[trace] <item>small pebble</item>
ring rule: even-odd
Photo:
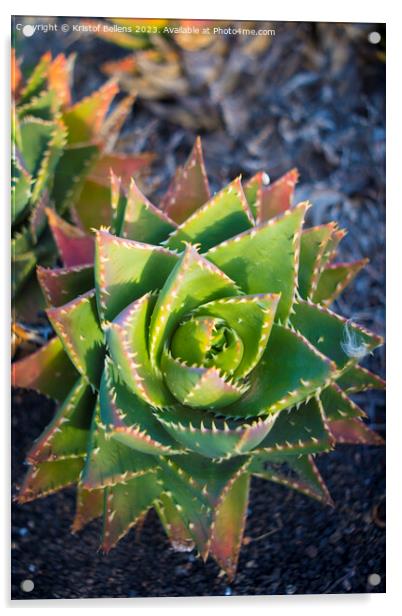
[[[310,558],[315,559],[318,553],[318,549],[313,545],[309,546],[308,546],[306,550],[306,553]]]
[[[285,591],[287,595],[291,595],[295,594],[297,590],[296,586],[292,585],[287,585]]]

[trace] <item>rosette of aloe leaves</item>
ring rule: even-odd
[[[77,487],[77,509],[73,527],[77,531],[94,518],[103,517],[102,546],[107,551],[154,507],[175,549],[195,549],[205,559],[210,554],[231,579],[235,574],[247,512],[250,478],[254,475],[295,489],[328,505],[332,502],[313,457],[332,450],[337,443],[381,444],[383,440],[363,423],[365,413],[348,397],[351,393],[384,385],[382,380],[358,363],[383,342],[380,337],[332,312],[329,306],[366,262],[336,263],[336,249],[345,232],[334,223],[303,229],[308,203],[291,204],[298,173],[294,169],[270,185],[262,172],[245,182],[238,178],[211,197],[202,157],[201,145],[198,139],[188,160],[178,171],[157,209],[140,191],[133,180],[126,194],[113,174],[111,180],[113,220],[85,238],[94,251],[94,262],[54,269],[39,268],[38,277],[48,304],[47,314],[56,335],[45,347],[14,365],[14,385],[35,389],[60,403],[54,419],[27,455],[31,466],[18,495],[20,503],[47,495],[74,483]],[[72,249],[59,228],[58,242],[63,241],[64,255]]]

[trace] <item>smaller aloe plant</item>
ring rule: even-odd
[[[115,81],[111,80],[89,96],[73,104],[70,85],[72,79],[73,57],[67,58],[62,54],[53,59],[50,53],[44,54],[25,82],[13,52],[12,59],[12,262],[13,267],[12,288],[16,316],[26,316],[30,322],[36,313],[38,297],[35,270],[36,264],[53,265],[57,255],[48,224],[57,224],[55,214],[77,222],[83,227],[98,226],[107,220],[110,197],[108,182],[109,167],[113,167],[126,180],[151,161],[150,154],[128,155],[114,152],[113,148],[121,127],[132,107],[133,97],[125,97],[109,115],[109,109],[118,91]],[[23,301],[19,300],[23,290]],[[79,228],[72,233],[79,234]]]
[[[21,503],[47,495],[72,484],[77,484],[77,509],[73,527],[75,532],[96,517],[103,516],[102,546],[107,552],[154,506],[174,548],[185,550],[195,547],[204,560],[210,554],[231,579],[235,574],[247,512],[250,477],[254,475],[299,491],[326,504],[333,502],[313,459],[316,454],[331,451],[337,443],[381,444],[383,440],[361,421],[365,414],[349,397],[355,392],[385,386],[382,380],[358,364],[361,359],[381,344],[383,339],[334,313],[328,307],[367,261],[346,264],[333,261],[344,232],[333,223],[302,229],[308,202],[291,207],[297,173],[294,169],[270,186],[261,172],[243,185],[239,177],[211,198],[198,139],[187,163],[178,170],[158,209],[142,194],[133,180],[127,194],[122,193],[119,180],[112,174],[112,207],[114,214],[109,228],[98,229],[94,237],[81,238],[95,253],[94,264],[67,265],[76,248],[60,233],[66,267],[55,269],[39,268],[39,279],[49,306],[47,313],[57,335],[38,352],[14,365],[14,385],[37,390],[61,403],[54,418],[27,456],[31,467],[17,497]]]

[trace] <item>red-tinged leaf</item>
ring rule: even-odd
[[[142,153],[133,155],[125,154],[114,153],[102,155],[95,163],[89,175],[90,180],[109,186],[110,182],[110,170],[112,169],[115,174],[120,177],[124,186],[128,186],[132,177],[145,167],[149,166],[155,156],[151,153]]]
[[[250,476],[246,472],[234,478],[225,489],[218,504],[216,509],[211,533],[210,550],[211,555],[215,558],[219,565],[226,573],[230,581],[234,578],[243,536],[247,512],[249,488]]]
[[[93,264],[94,258],[94,239],[79,228],[68,223],[56,214],[54,210],[47,208],[46,211],[50,227],[61,257],[66,267],[88,264]]]
[[[114,148],[120,132],[132,109],[136,97],[133,93],[124,98],[114,106],[113,110],[109,113],[103,124],[101,132],[101,138],[104,143],[104,150],[107,152],[112,152]]]
[[[76,298],[77,296],[86,292],[94,287],[94,270],[92,265],[82,265],[65,268],[59,268],[51,269],[38,266],[37,271],[38,280],[49,306],[60,306]]]
[[[12,367],[12,383],[14,387],[20,387],[28,389],[32,389],[55,400],[62,401],[71,389],[78,377],[78,373],[67,355],[59,338],[55,337],[38,351],[13,364]]]
[[[325,305],[330,305],[352,281],[361,269],[368,263],[368,259],[363,259],[350,263],[337,263],[328,265],[321,273],[318,279],[317,286],[312,297],[313,302]]]
[[[360,419],[354,418],[352,419],[343,419],[328,422],[329,429],[337,444],[355,444],[378,445],[384,445],[384,441],[382,437],[367,427],[367,425]]]
[[[14,97],[18,96],[19,90],[21,86],[22,80],[22,73],[20,67],[20,61],[16,59],[15,49],[13,47],[11,50],[11,90]]]
[[[49,88],[57,93],[58,100],[63,107],[68,107],[71,103],[71,92],[70,88],[71,66],[72,62],[71,58],[67,58],[64,54],[60,53],[51,63],[48,69],[47,75]]]
[[[62,118],[68,129],[68,143],[73,144],[91,141],[97,141],[106,115],[108,111],[112,101],[118,92],[119,88],[114,80],[110,80],[91,95],[81,100],[74,105],[70,107],[63,113]]]
[[[77,489],[76,506],[76,512],[71,531],[74,533],[80,531],[83,527],[93,520],[99,517],[103,514],[104,502],[104,489],[94,490],[87,490],[78,485]]]
[[[299,175],[297,169],[292,169],[273,183],[267,186],[265,182],[266,174],[260,172],[246,184],[250,200],[254,199],[254,208],[257,224],[264,222],[282,213],[291,208],[295,186],[298,180]]]
[[[167,192],[161,202],[160,207],[176,222],[180,224],[185,220],[197,209],[209,200],[210,196],[210,191],[205,169],[202,152],[201,139],[197,137],[194,147],[185,165],[177,170],[176,174]]]
[[[109,76],[113,76],[119,74],[129,74],[133,73],[137,65],[137,61],[132,53],[130,55],[115,61],[109,61],[102,64],[101,68],[104,73]]]
[[[84,463],[84,457],[78,457],[70,459],[42,462],[30,469],[25,478],[18,496],[18,502],[23,503],[28,502],[37,498],[44,497],[56,492],[72,484],[77,483]]]

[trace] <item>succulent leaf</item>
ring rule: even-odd
[[[282,322],[288,319],[293,302],[297,283],[298,259],[301,228],[307,207],[307,203],[301,203],[293,210],[288,210],[284,215],[274,218],[259,226],[243,233],[212,248],[206,253],[206,257],[235,281],[244,292],[249,294],[264,293],[280,293],[281,297],[276,315]]]
[[[254,475],[296,490],[306,495],[316,499],[324,504],[332,505],[333,503],[327,488],[314,462],[312,454],[296,456],[275,456],[275,454],[266,453],[262,453],[254,456],[249,469]]]
[[[205,251],[234,236],[253,227],[253,220],[239,177],[197,210],[174,230],[166,243],[170,249],[182,250],[185,242],[190,242],[200,246],[200,251]]]
[[[382,338],[347,320],[328,309],[311,302],[299,301],[293,307],[294,312],[291,319],[292,325],[304,336],[321,352],[337,364],[338,368],[343,369],[356,362],[382,344]]]
[[[237,477],[233,482],[228,485],[216,507],[212,528],[212,533],[210,547],[211,554],[228,576],[229,580],[232,580],[235,574],[240,550],[244,531],[247,509],[250,478],[249,474],[245,473]]]
[[[354,278],[364,266],[369,262],[366,258],[352,263],[337,263],[328,265],[322,272],[319,277],[318,283],[312,298],[315,303],[319,303],[325,305],[330,305],[340,295],[347,285],[349,285]]]
[[[118,238],[105,231],[98,231],[96,236],[95,275],[98,307],[103,320],[112,320],[130,303],[147,293],[161,288],[166,281],[166,279],[178,261],[178,256],[167,249],[124,239]]]
[[[14,387],[20,387],[34,390],[49,397],[62,402],[68,394],[76,381],[79,375],[64,349],[62,342],[57,336],[35,352],[16,362],[12,366],[12,383]]]
[[[95,401],[93,392],[83,377],[81,376],[59,408],[51,423],[37,440],[27,456],[30,463],[36,463],[48,460],[63,459],[85,456]]]
[[[185,220],[196,210],[209,200],[210,196],[210,191],[203,158],[201,141],[198,137],[188,159],[183,167],[178,168],[175,176],[167,192],[163,198],[160,205],[161,209],[172,219],[177,223],[181,223]]]
[[[91,290],[66,304],[59,307],[48,308],[47,313],[50,321],[61,340],[68,355],[78,371],[94,386],[98,387],[103,366],[104,353],[103,340],[103,333],[98,318],[96,307],[95,291]]]

